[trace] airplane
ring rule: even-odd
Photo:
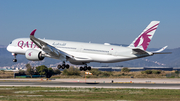
[[[150,23],[143,31],[130,45],[126,47],[114,45],[108,44],[110,43],[100,44],[91,43],[73,42],[71,41],[53,40],[36,38],[34,35],[35,35],[36,29],[31,32],[30,34],[30,38],[18,38],[14,40],[7,46],[7,50],[12,53],[14,57],[13,62],[17,62],[16,55],[19,54],[25,55],[26,58],[31,61],[40,61],[47,57],[60,60],[64,63],[58,65],[57,67],[58,69],[63,68],[61,69],[69,68],[69,64],[65,64],[68,60],[71,64],[80,65],[85,65],[80,67],[81,72],[82,70],[91,70],[91,66],[86,65],[91,62],[108,63],[112,63],[126,61],[145,57],[154,55],[155,54],[170,54],[166,52],[161,52],[168,46],[166,46],[161,49],[157,51],[150,52],[146,50],[158,26],[160,22],[161,21],[151,21]]]

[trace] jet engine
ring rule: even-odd
[[[32,49],[30,49],[26,51],[25,56],[28,60],[35,61],[40,61],[44,59],[43,55],[42,57],[42,52],[38,50]]]

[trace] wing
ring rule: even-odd
[[[67,54],[67,53],[60,50],[54,47],[43,41],[39,39],[34,37],[34,36],[36,29],[32,31],[30,35],[30,39],[41,49],[45,52],[46,56],[54,58],[63,60],[68,58],[72,58],[73,60],[74,56]]]

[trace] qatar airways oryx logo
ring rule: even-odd
[[[31,52],[27,54],[29,55],[30,57],[32,53],[33,52]]]
[[[20,49],[27,48],[40,48],[31,41],[30,43],[29,41],[25,42],[21,40],[22,41],[20,41],[17,43],[18,47],[22,48]]]
[[[157,29],[157,27],[159,24],[159,23],[155,25],[150,28],[144,32],[143,31],[143,35],[142,33],[141,36],[135,41],[134,45],[135,47],[140,46],[142,46],[144,50],[146,50],[151,40],[151,38],[148,38],[152,36],[151,34],[147,34]]]

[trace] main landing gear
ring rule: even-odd
[[[58,65],[57,68],[60,69],[66,69],[64,68],[69,69],[70,66],[67,64],[65,64],[64,60],[62,65]]]
[[[82,71],[85,70],[83,71],[90,70],[91,70],[91,67],[89,66],[87,66],[87,63],[84,67],[80,67],[80,71]]]
[[[12,53],[12,54],[14,57],[13,62],[17,62],[17,59],[16,58],[17,54],[16,53]]]
[[[67,64],[66,65],[64,60],[62,65],[59,64],[57,67],[59,69],[66,69],[64,68],[69,69],[70,66]],[[82,67],[79,68],[81,72],[82,71],[91,70],[91,67],[89,65],[88,67],[86,63],[84,67],[80,66]]]

